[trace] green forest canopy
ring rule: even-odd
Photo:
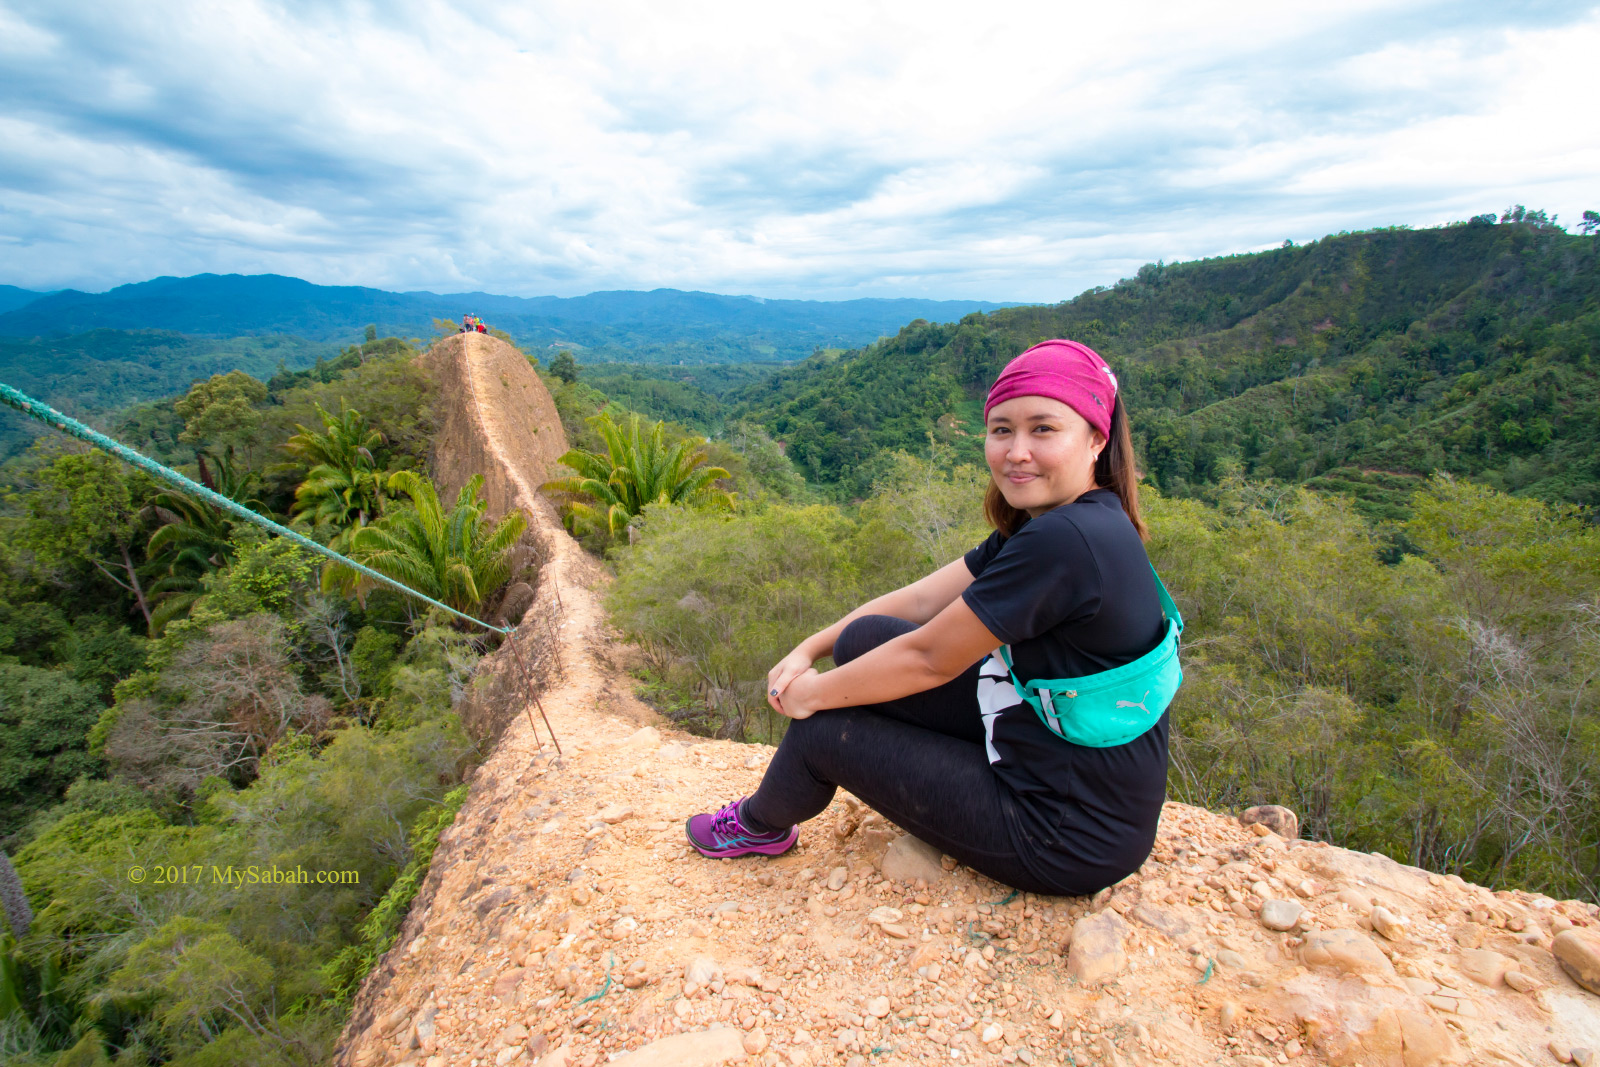
[[[1171,265],[1149,264],[1129,279],[1053,306],[1008,308],[946,324],[913,322],[893,338],[846,354],[814,357],[736,395],[732,414],[762,422],[810,480],[851,496],[864,496],[879,473],[873,458],[885,449],[925,450],[930,431],[976,462],[981,440],[981,396],[1008,359],[1039,340],[1059,335],[1084,340],[1108,358],[1122,382],[1140,455],[1150,477],[1172,496],[1204,492],[1233,476],[1305,483],[1354,493],[1370,514],[1394,516],[1406,494],[1437,469],[1551,501],[1600,504],[1600,365],[1600,242],[1538,221],[1495,223],[1488,216],[1428,231],[1399,228],[1337,235],[1303,246]]]
[[[443,624],[387,588],[352,597],[323,579],[320,557],[171,491],[103,454],[51,435],[0,468],[0,838],[35,912],[25,931],[10,908],[0,931],[0,1063],[43,1066],[79,1054],[85,1063],[314,1065],[326,1062],[357,985],[394,939],[438,839],[464,798],[463,777],[483,755],[485,738],[464,729],[458,709],[486,640]],[[197,381],[181,396],[136,405],[114,418],[118,434],[249,507],[345,550],[381,572],[414,580],[417,567],[472,575],[471,587],[433,590],[486,614],[509,579],[534,580],[526,554],[513,552],[520,512],[491,530],[470,487],[451,507],[422,474],[433,434],[432,387],[405,341],[373,337],[329,361],[260,381],[237,369]],[[211,881],[229,866],[350,872],[338,886]],[[199,874],[179,886],[129,879],[133,866]],[[373,490],[359,507],[326,507],[341,485]],[[420,528],[447,528],[451,537],[410,537]]]
[[[0,336],[0,379],[72,416],[100,423],[113,412],[135,402],[154,400],[184,392],[194,380],[239,369],[264,380],[279,370],[301,370],[338,355],[338,346],[287,336],[261,336],[220,339],[198,338],[168,331],[99,329],[73,336],[20,338]],[[41,433],[41,428],[22,419],[6,419],[0,426],[0,461],[22,450]]]

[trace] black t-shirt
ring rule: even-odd
[[[1079,678],[1130,663],[1154,648],[1165,635],[1165,622],[1144,545],[1113,491],[1099,488],[1024,523],[1009,539],[996,532],[964,557],[974,580],[962,594],[965,602],[990,631],[1008,645],[1019,680]],[[1011,830],[1020,853],[1036,860],[1040,875],[1058,882],[1084,874],[1086,886],[1113,872],[1112,882],[1137,868],[1149,854],[1164,799],[1168,752],[1168,715],[1144,734],[1123,745],[1101,748],[1076,745],[1053,734],[1018,696],[1003,662],[994,654],[979,667],[978,694],[990,763],[1017,799]]]

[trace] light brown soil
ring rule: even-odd
[[[436,343],[418,361],[434,375],[438,388],[435,404],[440,425],[434,444],[433,475],[447,504],[473,474],[482,474],[490,515],[497,518],[513,505],[534,510],[538,485],[552,477],[557,459],[569,448],[552,398],[523,355],[511,346],[483,333],[460,333]]]
[[[520,717],[473,779],[471,796],[443,843],[399,943],[364,986],[337,1062],[344,1065],[592,1067],[646,1045],[630,1067],[694,1067],[747,1058],[766,1067],[877,1063],[1174,1064],[1544,1064],[1600,1047],[1600,999],[1571,980],[1550,954],[1553,933],[1595,930],[1595,909],[1523,893],[1495,893],[1379,857],[1265,834],[1230,817],[1169,803],[1153,855],[1137,875],[1093,899],[1022,896],[959,867],[920,885],[885,880],[878,869],[896,830],[846,796],[802,830],[801,845],[780,860],[707,861],[683,847],[683,819],[755,788],[771,749],[679,735],[656,723],[608,657],[615,640],[599,603],[605,580],[534,492],[552,457],[516,422],[540,406],[493,340],[474,336],[434,351],[476,411],[445,431],[451,448],[494,465],[505,499],[529,509],[549,551],[534,611],[560,611],[565,680],[542,698],[566,756],[557,760],[545,735]],[[1268,900],[1305,909],[1293,931],[1268,930],[1261,909]]]

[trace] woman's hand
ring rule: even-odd
[[[821,676],[815,668],[808,667],[802,674],[795,678],[775,697],[769,693],[769,700],[779,712],[789,718],[797,720],[808,718],[817,710],[812,699],[815,680]]]
[[[792,681],[813,667],[814,659],[798,646],[769,671],[767,696],[770,707],[783,714],[789,714],[780,704],[779,699]]]

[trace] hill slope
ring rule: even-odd
[[[46,295],[46,293],[28,290],[8,285],[0,285],[0,314],[22,307]]]
[[[1091,899],[1020,895],[927,853],[847,796],[805,828],[799,848],[773,862],[711,863],[685,849],[681,820],[711,801],[751,790],[771,749],[664,733],[632,693],[598,599],[606,580],[534,492],[544,461],[513,433],[532,371],[476,336],[429,357],[462,382],[460,433],[449,445],[483,458],[514,504],[527,508],[547,554],[531,619],[558,618],[560,682],[540,697],[565,754],[559,759],[533,707],[509,725],[440,846],[396,944],[365,982],[336,1062],[342,1067],[544,1064],[548,1067],[588,1067],[638,1049],[637,1067],[705,1067],[748,1058],[766,1067],[883,1062],[1182,1064],[1225,1062],[1255,1067],[1286,1061],[1414,1067],[1451,1063],[1542,1064],[1553,1050],[1600,1047],[1600,999],[1571,980],[1552,952],[1593,945],[1597,909],[1520,892],[1495,893],[1374,856],[1295,839],[1197,809],[1168,804],[1152,858],[1133,877]]]
[[[281,367],[299,371],[337,353],[337,346],[290,337],[242,337],[219,339],[191,337],[169,331],[131,331],[100,329],[69,337],[17,338],[0,336],[0,380],[67,413],[93,422],[124,405],[183,394],[195,380],[238,369],[266,381]],[[24,419],[0,420],[0,460],[19,451],[42,430]]]
[[[1143,461],[1164,490],[1183,495],[1236,474],[1296,481],[1341,478],[1380,511],[1392,498],[1383,471],[1416,476],[1441,468],[1554,500],[1600,503],[1600,243],[1539,225],[1478,223],[1421,231],[1399,229],[1333,236],[1302,247],[1141,269],[1136,277],[1055,306],[1010,308],[944,325],[913,323],[892,339],[840,357],[813,359],[744,394],[745,409],[767,425],[811,477],[861,491],[877,448],[918,448],[943,416],[946,437],[976,457],[982,395],[1006,360],[1037,340],[1062,335],[1088,341],[1109,358],[1124,384]]]
[[[672,290],[600,292],[572,298],[521,298],[478,293],[391,292],[364,287],[321,286],[287,276],[200,275],[187,278],[163,277],[94,294],[68,290],[44,296],[0,315],[0,336],[54,336],[103,328],[129,330],[154,329],[215,337],[286,333],[321,341],[345,340],[371,322],[384,334],[430,336],[433,318],[457,320],[465,313],[475,313],[534,348],[567,343],[636,360],[663,359],[709,360],[798,359],[820,348],[866,344],[917,317],[947,318],[1002,306],[992,302],[868,299],[835,302],[761,299]]]

